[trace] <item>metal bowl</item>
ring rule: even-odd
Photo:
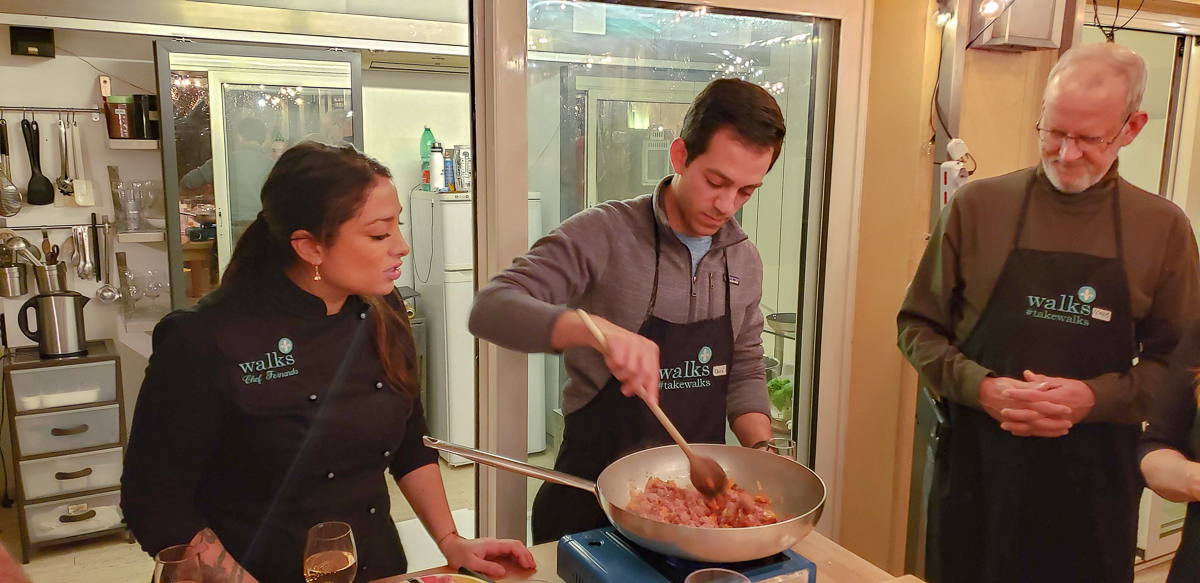
[[[774,331],[780,333],[795,334],[797,327],[797,313],[774,313],[766,316],[766,324]]]
[[[763,360],[764,366],[766,373],[766,380],[769,381],[779,376],[780,376],[780,364],[779,360],[771,356],[764,355]]]

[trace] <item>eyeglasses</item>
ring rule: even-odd
[[[1065,140],[1069,139],[1075,142],[1076,146],[1081,150],[1094,152],[1106,149],[1116,141],[1132,117],[1131,112],[1121,125],[1121,129],[1110,139],[1094,136],[1076,136],[1062,131],[1043,128],[1040,121],[1035,126],[1043,143],[1047,146],[1054,149],[1060,148]]]

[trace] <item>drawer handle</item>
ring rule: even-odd
[[[73,523],[85,521],[95,517],[98,513],[94,510],[89,510],[85,512],[77,515],[63,515],[59,517],[59,521],[63,523]]]
[[[89,467],[73,472],[58,472],[54,475],[56,479],[62,481],[81,478],[89,476],[93,473],[93,469]]]
[[[85,433],[90,427],[86,424],[82,424],[78,426],[69,428],[53,428],[51,431],[51,435],[56,436],[70,436]]]

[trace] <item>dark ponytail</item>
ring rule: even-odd
[[[292,233],[301,230],[307,231],[325,245],[332,244],[338,229],[358,214],[365,203],[371,186],[380,178],[392,178],[386,167],[348,145],[338,147],[307,141],[285,151],[270,172],[263,186],[261,196],[263,209],[239,239],[221,281],[221,288],[228,288],[270,277],[284,276],[285,270],[299,259],[291,244]],[[391,385],[397,390],[416,399],[418,394],[415,347],[408,319],[396,307],[402,304],[397,293],[392,292],[394,303],[381,296],[359,296],[371,307],[377,332],[375,340],[377,351]]]

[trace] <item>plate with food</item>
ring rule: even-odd
[[[428,575],[409,579],[407,583],[489,583],[484,580],[476,577],[460,574],[444,574],[440,575]]]

